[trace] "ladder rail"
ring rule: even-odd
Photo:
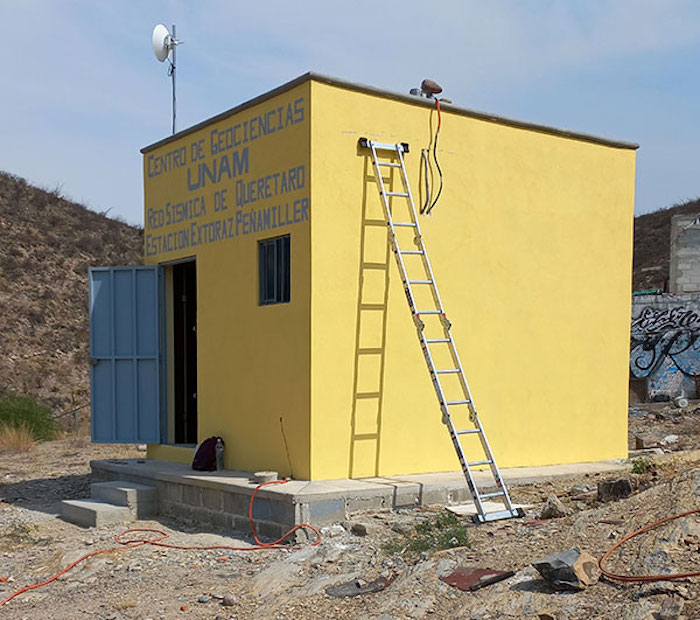
[[[447,427],[468,486],[477,510],[474,521],[481,522],[522,515],[522,511],[514,508],[477,412],[473,398],[451,330],[451,325],[446,315],[433,270],[423,238],[403,155],[409,149],[406,143],[389,144],[376,142],[362,138],[359,145],[370,148],[375,176],[379,189],[388,229],[390,244],[396,259],[406,296],[414,321],[419,341],[440,406],[443,422]],[[470,463],[466,457],[460,435],[478,433],[482,449],[486,459]],[[472,468],[488,464],[498,492],[481,493],[475,481]],[[428,284],[437,310],[417,311],[412,285]],[[448,401],[440,378],[440,374],[457,374],[465,400]],[[429,345],[447,342],[454,369],[437,370]],[[470,422],[475,426],[474,430],[456,430],[450,411],[450,406],[464,405],[468,406]],[[421,318],[422,314],[439,315],[445,338],[427,338],[425,334],[425,324]],[[403,256],[409,254],[422,255],[421,263],[428,279],[411,279]],[[388,190],[381,171],[382,167],[399,168],[404,192]],[[414,231],[414,244],[418,247],[417,251],[400,250],[396,227],[412,227]],[[395,198],[407,199],[410,222],[394,222],[391,201]],[[488,513],[484,509],[483,499],[501,497],[506,510]],[[389,152],[388,158],[398,157],[398,162],[379,162],[379,150]],[[393,174],[390,169],[389,183],[394,184]]]

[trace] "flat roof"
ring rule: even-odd
[[[314,81],[346,89],[426,107],[434,107],[433,99],[389,91],[312,72],[308,72],[280,86],[230,109],[147,146],[141,149],[141,153],[146,153],[180,138],[265,101],[308,81]],[[514,119],[441,102],[442,109],[456,114],[512,127],[531,130],[567,138],[589,142],[611,147],[636,150],[640,147],[637,143],[614,140],[590,134]]]

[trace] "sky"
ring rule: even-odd
[[[640,214],[700,197],[700,0],[444,0],[439,3],[416,0],[291,1],[183,0],[0,0],[0,52],[3,80],[0,97],[0,168],[100,211],[135,224],[143,223],[143,192],[141,148],[171,134],[171,87],[166,64],[158,63],[151,50],[151,30],[158,23],[177,25],[177,103],[178,129],[184,129],[310,71],[404,93],[427,77],[438,81],[456,105],[528,121],[639,143],[635,211]]]

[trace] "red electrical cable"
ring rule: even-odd
[[[599,561],[599,566],[602,574],[609,579],[629,583],[640,583],[681,579],[700,576],[700,571],[684,573],[679,573],[667,575],[621,575],[607,571],[603,566],[613,552],[629,540],[641,534],[673,520],[694,514],[700,513],[700,509],[695,509],[660,520],[643,527],[628,535],[611,547]]]
[[[131,528],[114,536],[118,546],[94,551],[84,555],[59,572],[43,582],[24,587],[11,594],[0,602],[0,608],[14,598],[25,592],[39,588],[49,584],[68,572],[77,565],[89,558],[101,554],[118,550],[130,550],[145,545],[149,545],[174,549],[189,550],[211,550],[254,551],[283,548],[290,549],[298,549],[300,545],[289,546],[280,544],[299,529],[305,528],[314,532],[316,539],[309,546],[317,546],[321,541],[321,535],[318,529],[311,525],[306,523],[296,525],[281,537],[272,543],[265,543],[259,540],[255,528],[252,515],[253,502],[260,488],[272,484],[282,484],[289,481],[285,479],[265,482],[257,485],[252,494],[249,503],[248,512],[251,529],[256,545],[245,547],[240,547],[224,545],[202,546],[192,546],[171,544],[162,542],[168,537],[167,533],[161,530],[148,528]],[[152,538],[142,538],[123,540],[124,535],[135,532],[148,532],[158,534]]]

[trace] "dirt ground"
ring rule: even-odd
[[[633,448],[636,434],[679,437],[637,463],[625,475],[637,489],[628,497],[603,503],[597,499],[598,482],[621,475],[590,475],[515,487],[510,491],[515,501],[531,505],[524,518],[477,526],[466,523],[470,547],[408,557],[399,551],[385,551],[387,541],[401,540],[418,524],[440,513],[441,508],[355,515],[350,523],[322,529],[323,541],[318,547],[243,552],[176,550],[148,546],[105,553],[88,560],[47,586],[21,595],[0,608],[0,618],[257,618],[471,618],[617,618],[621,620],[687,617],[700,618],[700,579],[644,584],[619,584],[604,579],[580,592],[557,592],[529,564],[548,554],[578,546],[599,558],[625,535],[654,520],[700,507],[700,450],[694,452],[700,432],[700,411],[695,404],[681,411],[658,405],[633,407],[630,417],[630,441]],[[115,546],[114,538],[125,526],[83,529],[56,518],[59,500],[89,496],[89,459],[138,457],[136,447],[91,445],[86,439],[67,439],[39,445],[31,454],[0,454],[0,600],[21,587],[45,580],[87,552]],[[613,555],[608,569],[627,574],[700,571],[700,519],[697,514],[673,522],[633,540]],[[251,545],[251,538],[244,533],[203,531],[191,523],[162,519],[137,522],[130,527],[156,528],[169,534],[168,542],[186,545]],[[514,577],[474,592],[463,592],[439,580],[460,565],[515,571]],[[391,581],[384,591],[337,599],[325,592],[329,586],[356,581],[371,582],[379,576]],[[539,519],[541,508],[551,494],[560,498],[569,514],[561,518]],[[365,525],[366,536],[352,534],[352,523]]]

